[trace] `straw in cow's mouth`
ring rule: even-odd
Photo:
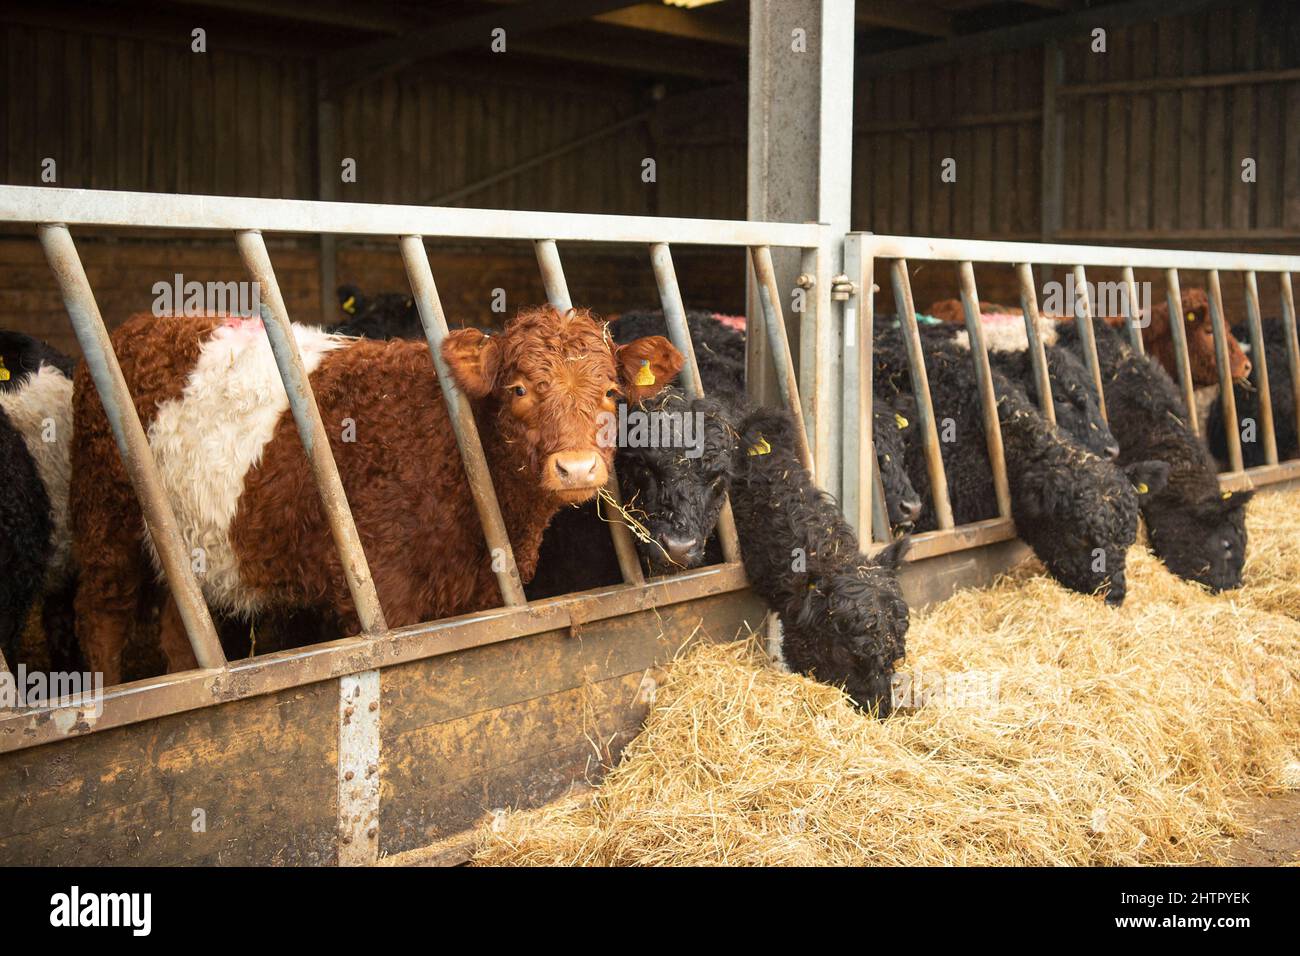
[[[636,509],[633,503],[621,504],[614,495],[602,487],[598,492],[597,513],[601,520],[612,523],[601,511],[601,501],[614,509],[631,532],[641,542],[655,546],[663,555],[666,561],[678,567],[684,567],[670,557],[664,548],[650,533],[648,529],[635,515],[645,513]]]

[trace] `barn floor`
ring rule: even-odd
[[[1220,863],[1232,866],[1300,866],[1300,791],[1273,796],[1254,798],[1243,802],[1241,809],[1242,821],[1248,832],[1230,841],[1223,853],[1209,859],[1206,863]]]
[[[499,815],[478,834],[477,863],[710,864],[1282,864],[1300,861],[1300,491],[1262,493],[1250,507],[1251,549],[1243,589],[1215,597],[1172,577],[1140,546],[1130,554],[1130,597],[1120,611],[1060,589],[1030,561],[988,589],[962,593],[915,615],[904,672],[948,694],[881,723],[860,717],[835,690],[771,670],[753,645],[700,649],[676,663],[643,732],[592,797],[534,811]],[[979,680],[942,683],[957,674]]]

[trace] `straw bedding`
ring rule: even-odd
[[[1213,858],[1241,826],[1237,809],[1242,796],[1300,788],[1300,492],[1258,495],[1249,512],[1251,550],[1243,590],[1215,597],[1170,575],[1139,545],[1129,557],[1129,598],[1121,610],[1061,589],[1030,562],[988,589],[966,591],[915,616],[901,673],[912,675],[913,707],[881,722],[860,715],[837,689],[772,669],[755,641],[696,646],[676,661],[642,732],[590,798],[500,816],[481,832],[476,863],[652,865],[715,864],[996,864],[1009,865],[1185,863]]]

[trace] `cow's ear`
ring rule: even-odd
[[[448,333],[442,344],[442,354],[458,387],[471,398],[484,398],[495,386],[501,358],[501,348],[495,337],[489,336],[476,329],[460,329]]]
[[[1171,468],[1169,463],[1161,460],[1145,460],[1128,465],[1123,469],[1139,496],[1155,496],[1166,487]]]
[[[615,352],[615,359],[621,384],[629,401],[634,404],[653,396],[672,381],[683,368],[684,360],[680,352],[664,336],[647,336],[618,347]]]
[[[1036,519],[1049,517],[1055,513],[1061,505],[1063,497],[1055,482],[1053,474],[1040,472],[1031,472],[1022,486],[1015,503],[1020,513],[1027,517]]]
[[[350,316],[357,315],[364,303],[364,299],[359,289],[353,285],[342,285],[336,290],[341,310]]]
[[[1216,508],[1222,513],[1227,513],[1237,509],[1244,508],[1254,495],[1256,491],[1251,490],[1232,492],[1226,491],[1220,493],[1220,498]]]

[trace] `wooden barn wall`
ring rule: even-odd
[[[1300,252],[1300,38],[1300,6],[1288,0],[1255,0],[1216,7],[1198,14],[1108,30],[1106,53],[1092,53],[1087,37],[1062,45],[1064,82],[1057,104],[1064,118],[1063,197],[1059,229],[1043,232],[1042,163],[1044,48],[992,55],[859,81],[856,98],[853,227],[883,233],[1282,252]],[[955,267],[914,262],[914,295],[918,309],[958,293]],[[1010,267],[976,266],[982,298],[1015,304],[1019,296]],[[1223,274],[1224,291],[1231,317],[1242,315],[1240,277]],[[1160,83],[1231,75],[1243,82],[1167,89]],[[942,183],[939,164],[945,156],[956,160],[957,182]],[[1260,279],[1266,312],[1278,309],[1269,279]],[[1241,160],[1256,159],[1257,182],[1242,182]],[[892,293],[885,283],[877,308],[893,310]],[[1182,287],[1205,284],[1204,275],[1188,274]],[[1098,269],[1096,278],[1109,282],[1113,274]]]
[[[315,66],[308,58],[227,52],[190,53],[188,34],[172,45],[153,39],[96,36],[47,28],[0,23],[0,182],[40,186],[43,159],[57,161],[57,186],[304,199],[317,197]],[[463,69],[416,67],[349,92],[339,104],[338,155],[356,160],[357,182],[338,184],[338,200],[419,204],[434,200],[646,109],[643,87],[630,82],[581,85],[572,81],[540,85],[535,71],[492,70],[476,76]],[[744,212],[744,147],[732,141],[658,141],[650,123],[639,123],[445,204],[596,213],[742,217]],[[231,241],[186,236],[110,236],[76,234],[103,313],[112,325],[151,305],[153,283],[180,273],[199,281],[245,278]],[[434,269],[451,321],[490,322],[501,318],[488,310],[494,288],[506,288],[509,311],[544,298],[531,249],[521,244],[430,243]],[[25,227],[3,225],[0,236],[0,324],[47,337],[59,348],[78,354],[62,304],[38,246]],[[646,249],[568,247],[562,249],[575,297],[603,313],[658,303]],[[744,310],[743,256],[731,250],[675,250],[687,305],[733,312]],[[320,303],[317,243],[304,239],[272,241],[275,265],[292,315],[305,321],[334,320],[334,303]],[[337,279],[377,291],[408,288],[396,249],[367,241],[341,243]],[[656,159],[655,182],[642,181],[642,160]]]
[[[858,82],[855,99],[853,226],[879,233],[1035,240],[1039,239],[1042,49],[943,64],[937,67],[867,78]],[[943,183],[939,175],[945,158],[956,160],[956,182]]]

